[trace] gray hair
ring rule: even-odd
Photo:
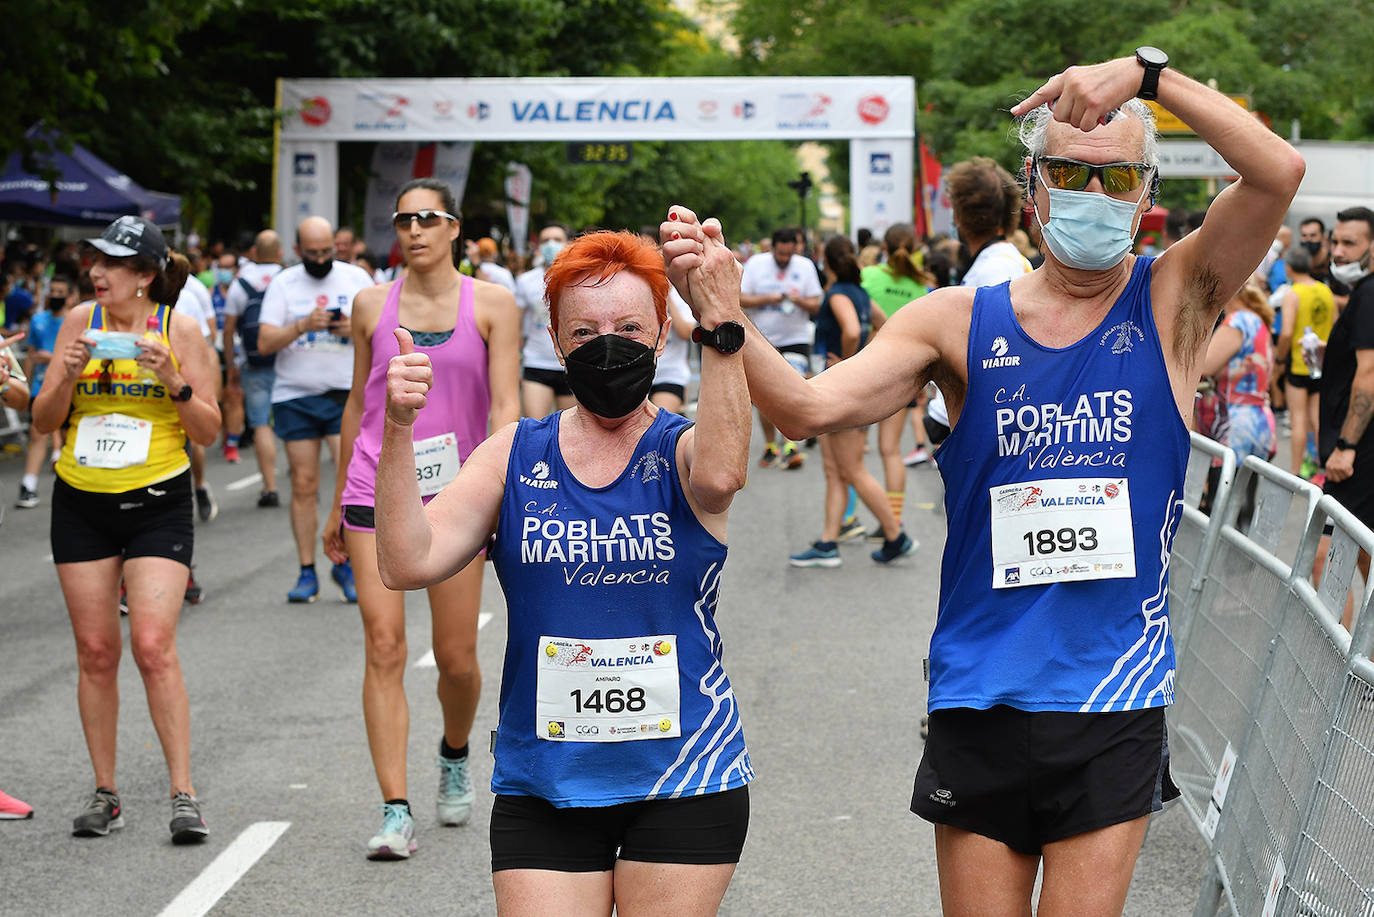
[[[1291,244],[1284,257],[1285,264],[1296,273],[1311,274],[1312,260],[1311,256],[1303,247]]]
[[[1047,104],[1042,104],[1023,116],[1018,128],[1019,140],[1033,159],[1044,154],[1047,144],[1049,126],[1053,116]],[[1131,98],[1117,110],[1119,114],[1128,114],[1137,118],[1145,129],[1141,161],[1151,168],[1157,170],[1159,161],[1158,146],[1158,135],[1154,114],[1141,99]]]

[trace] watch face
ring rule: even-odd
[[[1155,67],[1163,67],[1167,65],[1168,61],[1167,55],[1159,49],[1151,46],[1143,46],[1136,49],[1136,55],[1143,63]]]
[[[736,322],[728,321],[722,323],[715,329],[716,347],[721,353],[735,353],[743,346],[745,339],[744,327]]]

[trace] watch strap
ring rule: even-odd
[[[1141,85],[1137,93],[1138,98],[1151,101],[1157,98],[1160,75],[1167,64],[1167,56],[1157,49],[1148,47],[1142,47],[1137,49],[1135,54],[1137,62],[1144,68]]]
[[[1354,451],[1357,449],[1356,444],[1350,442],[1343,437],[1338,437],[1336,441],[1336,449]]]

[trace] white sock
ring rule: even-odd
[[[37,475],[32,475],[26,474],[22,476],[22,485],[25,490],[36,491],[37,489],[38,479]]]

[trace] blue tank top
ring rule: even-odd
[[[842,357],[842,331],[830,305],[831,296],[838,294],[845,296],[853,303],[860,327],[860,349],[866,343],[871,327],[871,297],[860,285],[846,282],[836,282],[826,291],[817,315],[815,325],[815,349],[822,358],[830,352]]]
[[[641,439],[623,473],[609,485],[596,489],[580,484],[565,465],[557,442],[561,411],[541,420],[522,419],[515,433],[492,558],[507,598],[509,630],[501,687],[492,789],[495,793],[541,797],[557,806],[598,806],[724,791],[742,786],[753,778],[735,696],[722,664],[722,642],[714,617],[727,549],[700,524],[681,489],[676,462],[676,446],[689,421],[662,409]]]
[[[1007,705],[1026,710],[1102,712],[1164,706],[1172,702],[1175,664],[1167,606],[1168,558],[1180,515],[1189,439],[1173,397],[1149,298],[1151,257],[1138,257],[1127,286],[1097,330],[1062,350],[1041,346],[1024,333],[1013,312],[1008,283],[976,291],[969,337],[967,397],[956,426],[936,454],[944,484],[949,533],[943,557],[939,610],[930,650],[930,709]]]

